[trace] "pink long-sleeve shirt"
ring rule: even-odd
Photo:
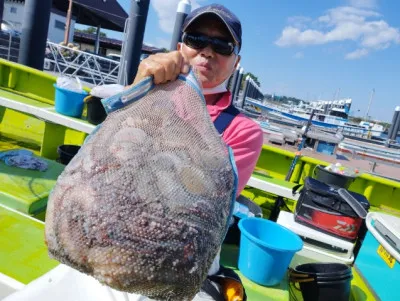
[[[226,144],[230,146],[233,152],[238,172],[238,184],[237,197],[241,193],[251,176],[256,164],[262,148],[263,142],[263,135],[260,126],[249,118],[242,114],[238,114],[233,120],[224,132],[222,137]],[[214,105],[207,105],[207,109],[213,122],[219,115],[219,114],[231,104],[231,94],[228,90]]]

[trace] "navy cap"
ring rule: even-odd
[[[241,23],[237,17],[229,10],[225,7],[221,5],[217,4],[213,4],[201,7],[194,10],[188,14],[184,22],[182,30],[184,33],[190,25],[199,17],[208,14],[213,14],[220,18],[224,23],[230,32],[234,40],[238,45],[240,50],[242,42],[242,30]]]

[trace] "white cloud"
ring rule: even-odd
[[[354,43],[358,50],[346,55],[346,58],[349,58],[365,56],[373,50],[378,50],[387,48],[394,44],[400,44],[400,29],[392,27],[385,21],[379,13],[374,10],[364,7],[373,7],[377,3],[374,1],[350,1],[355,6],[347,6],[334,8],[327,11],[327,13],[321,16],[314,22],[310,22],[307,18],[303,19],[297,16],[294,20],[307,20],[307,23],[303,22],[299,25],[289,18],[292,24],[284,28],[281,35],[275,44],[281,47],[318,45],[336,42],[340,42],[349,41]]]
[[[353,7],[347,6],[342,6],[344,7],[339,7],[328,10],[326,14],[318,18],[318,21],[325,23],[332,26],[339,24],[343,22],[352,22],[357,24],[365,22],[367,18],[376,17],[380,17],[380,14],[372,10]]]
[[[157,37],[156,42],[157,47],[162,48],[164,48],[169,49],[170,47],[171,41],[167,39],[162,38],[158,38]]]
[[[301,28],[305,28],[312,20],[311,18],[303,16],[294,16],[288,18],[288,23],[294,27],[301,29]]]
[[[157,47],[152,43],[144,42],[145,45],[152,47]]]
[[[180,0],[152,0],[151,3],[158,16],[159,20],[159,25],[162,30],[167,33],[172,33],[174,28],[176,12]],[[201,3],[206,0],[191,0],[192,10],[193,10],[199,7]]]
[[[325,39],[324,34],[316,30],[310,30],[310,29],[302,31],[292,26],[287,26],[283,31],[281,36],[276,43],[279,46],[283,47],[297,45],[312,45],[321,44],[325,43]]]
[[[345,58],[349,60],[358,59],[359,59],[369,54],[368,50],[363,48],[364,49],[358,49],[354,51],[347,54],[346,54]]]
[[[304,53],[302,52],[296,52],[293,57],[293,58],[297,59],[301,59],[304,58]]]

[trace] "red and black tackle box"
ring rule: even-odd
[[[350,192],[343,188],[334,187],[321,182],[308,176],[305,180],[304,186],[301,191],[295,210],[295,221],[322,231],[335,236],[352,241],[356,240],[363,221],[368,212],[370,205],[367,199],[362,195],[354,192]]]

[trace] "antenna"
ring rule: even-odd
[[[368,120],[369,112],[372,101],[375,93],[375,89],[372,89],[372,90],[368,106],[366,114],[365,119]]]

